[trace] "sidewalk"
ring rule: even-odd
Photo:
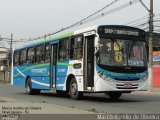
[[[0,114],[7,112],[11,113],[28,114],[94,114],[92,113],[87,111],[79,110],[75,108],[71,108],[58,105],[54,104],[43,103],[33,102],[24,102],[12,99],[1,97],[0,98]]]
[[[153,88],[155,87],[151,88],[151,91],[154,92],[159,92],[160,94],[160,88]]]
[[[160,90],[151,90],[147,91],[136,91],[132,92],[132,94],[136,94],[147,95],[147,94],[150,95],[160,95]]]

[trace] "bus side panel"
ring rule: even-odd
[[[73,74],[77,81],[78,89],[78,91],[84,91],[84,83],[83,76],[84,78],[83,73],[83,60],[82,59],[80,60],[74,60],[70,61],[70,63],[68,64],[70,64],[68,72],[68,75]],[[77,65],[79,66],[74,66]]]
[[[25,87],[25,81],[26,77],[30,77],[32,82],[32,88],[41,89],[50,89],[50,78],[49,74],[50,68],[49,64],[38,64],[34,65],[29,65],[17,67],[14,68],[14,82],[13,80],[14,85],[21,87]]]
[[[65,82],[67,78],[67,73],[69,65],[70,65],[68,61],[63,61],[65,62],[58,62],[57,65],[57,72],[56,75],[57,75],[56,79],[57,77],[56,82],[56,89],[59,90],[64,90],[65,84]]]
[[[27,72],[29,72],[28,75],[30,75],[32,83],[32,88],[37,89],[43,89],[47,90],[50,89],[50,77],[49,72],[50,74],[50,68],[49,64],[37,64],[35,65],[30,67],[30,70]]]
[[[13,81],[13,85],[16,86],[23,88],[24,88],[25,84],[25,78],[21,77],[23,78],[18,77],[20,78],[14,78]]]
[[[31,78],[32,84],[32,88],[37,89],[49,90],[50,88],[50,83],[49,85],[50,81],[50,77],[33,77]]]
[[[64,85],[66,78],[67,77],[63,77],[59,76],[57,77],[56,90],[64,90],[64,89],[65,83]]]
[[[14,67],[13,70],[13,85],[19,87],[24,88],[25,86],[25,76],[24,76],[22,72],[21,74],[21,69],[24,69],[21,67]]]
[[[83,78],[83,61],[81,60],[82,61],[76,60],[71,61],[67,62],[69,61],[59,62],[58,61],[57,67],[56,88],[58,90],[66,90],[66,83],[67,79],[70,74],[74,75],[75,79],[76,78],[78,86],[78,91],[84,91],[84,87],[83,83],[84,85]],[[74,64],[81,64],[81,67],[79,68],[74,68],[74,66],[73,68]]]

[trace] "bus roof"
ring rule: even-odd
[[[21,47],[14,49],[16,50],[30,47],[44,43],[50,42],[51,41],[56,40],[67,37],[83,33],[95,30],[96,31],[99,27],[103,26],[114,27],[121,27],[130,28],[134,29],[141,30],[141,29],[129,26],[121,25],[95,25],[93,26],[92,26],[85,28],[77,30],[73,32],[70,32],[65,34],[54,36],[56,35],[54,35],[50,37],[48,37],[44,39],[45,38],[40,39],[33,43],[31,43],[27,45],[25,45]]]
[[[16,50],[30,47],[41,44],[49,42],[55,40],[59,40],[57,39],[68,37],[74,35],[74,32],[70,32],[65,34],[64,34],[51,37],[44,39],[45,38],[41,39],[40,39],[35,42],[31,43],[27,45],[25,45],[14,50]]]

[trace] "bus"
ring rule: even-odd
[[[27,93],[31,95],[34,94],[39,94],[41,90],[51,90],[56,91],[57,94],[62,95],[68,94],[73,99],[79,99],[83,97],[83,93],[104,93],[109,96],[110,99],[115,100],[119,99],[123,93],[130,93],[134,91],[144,91],[148,90],[149,85],[148,78],[147,55],[147,49],[145,31],[140,29],[128,26],[118,25],[97,25],[78,30],[58,36],[53,36],[29,45],[15,49],[13,57],[13,68],[12,70],[13,74],[12,85],[25,88]]]

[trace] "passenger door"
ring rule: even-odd
[[[51,58],[50,69],[51,67],[50,72],[50,78],[51,76],[50,80],[50,84],[51,88],[56,88],[56,74],[57,64],[57,60],[58,48],[57,50],[58,46],[58,40],[56,43],[56,41],[52,43],[51,44]]]
[[[84,84],[85,90],[93,90],[94,84],[94,43],[95,35],[91,35],[89,36],[85,36],[85,42],[84,46],[85,50],[84,63],[84,82],[85,80]]]

